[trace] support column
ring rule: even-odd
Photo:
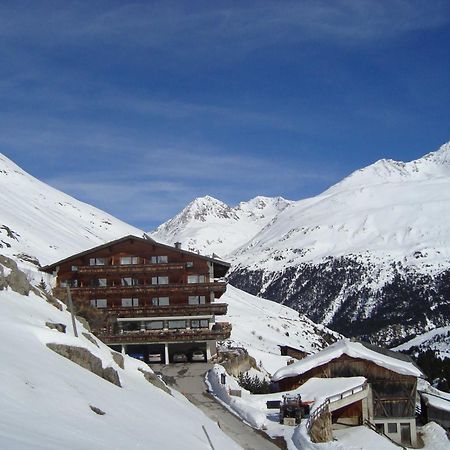
[[[124,356],[126,353],[126,347],[125,345],[121,345],[121,352]]]
[[[165,364],[169,364],[169,354],[168,343],[165,343],[164,346],[165,363]]]

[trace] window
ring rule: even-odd
[[[71,267],[71,271],[76,272],[74,271],[78,271],[78,266],[72,265]]]
[[[139,306],[139,299],[137,298],[123,298],[122,301],[122,306],[126,308],[133,306]]]
[[[121,278],[121,285],[124,286],[134,286],[139,284],[137,279],[136,279],[129,277],[123,277],[125,278]]]
[[[96,257],[98,258],[90,258],[90,265],[93,266],[102,266],[106,265],[106,258],[102,258]]]
[[[164,324],[163,321],[150,321],[148,322],[144,322],[144,325],[146,329],[151,330],[160,330],[164,328]]]
[[[205,304],[205,296],[188,296],[188,304],[192,305]]]
[[[186,320],[172,320],[168,322],[168,328],[171,329],[182,329],[186,328]]]
[[[387,425],[387,429],[388,433],[397,433],[398,431],[397,423],[388,423]]]
[[[98,308],[106,308],[107,306],[107,299],[91,299],[90,302],[91,306]]]
[[[60,283],[60,287],[64,288],[68,286],[68,281],[66,280],[61,280]]]
[[[194,264],[192,263],[194,262],[186,262],[186,268],[192,268]]]
[[[209,328],[209,320],[207,319],[203,319],[199,320],[191,320],[191,328]]]
[[[168,276],[160,276],[156,277],[152,277],[152,284],[154,285],[159,284],[157,285],[162,285],[169,284],[169,280]]]
[[[151,259],[151,263],[156,264],[164,264],[168,263],[168,256],[152,256]]]
[[[152,298],[152,305],[155,306],[165,306],[169,305],[170,302],[169,297],[156,297]]]
[[[382,433],[384,433],[384,424],[382,423],[377,423],[375,424],[377,432]]]
[[[120,264],[123,265],[139,264],[139,258],[135,256],[123,256],[125,257],[120,257]]]
[[[188,282],[189,284],[194,283],[205,283],[205,276],[203,275],[189,275],[188,278]]]

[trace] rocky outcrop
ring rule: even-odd
[[[61,323],[55,323],[47,321],[46,324],[47,327],[51,329],[54,329],[62,333],[66,333],[66,325]]]
[[[15,261],[7,257],[0,255],[0,290],[6,289],[8,287],[19,294],[28,296],[31,290],[40,295],[38,291],[32,286],[28,280],[25,273],[19,270]],[[3,269],[6,268],[7,270]]]
[[[122,369],[124,369],[124,358],[122,354],[115,351],[111,350],[111,354],[116,364]]]
[[[249,355],[245,349],[241,348],[235,348],[228,351],[221,350],[218,357],[218,362],[225,368],[226,372],[232,375],[237,377],[241,374],[246,372],[252,368],[258,370],[259,370],[255,359]]]
[[[147,371],[141,368],[137,369],[143,374],[146,380],[154,386],[158,388],[171,395],[172,395],[170,390],[167,386],[155,373]]]
[[[121,388],[120,378],[116,370],[111,367],[103,368],[101,359],[92,354],[89,350],[85,348],[61,344],[52,343],[48,343],[47,347],[53,351],[104,379]]]

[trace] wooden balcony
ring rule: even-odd
[[[126,332],[119,334],[107,334],[103,332],[98,332],[96,336],[105,343],[109,345],[134,344],[138,343],[143,344],[170,342],[187,342],[209,340],[225,340],[230,337],[232,327],[230,323],[224,322],[213,324],[213,329],[188,329],[166,330],[154,330]]]
[[[119,274],[137,274],[159,272],[164,271],[174,271],[186,269],[186,263],[161,263],[159,264],[148,264],[118,265],[92,266],[79,266],[77,271],[79,274],[102,275],[106,274],[110,275]]]
[[[108,308],[102,309],[103,312],[110,315],[121,318],[148,317],[190,316],[197,315],[222,315],[226,314],[228,305],[225,303],[211,303],[209,304],[190,305],[188,304],[178,305],[156,306],[132,307],[126,307]]]
[[[125,298],[141,295],[151,294],[162,295],[166,293],[184,293],[188,295],[197,295],[212,291],[216,293],[223,294],[226,290],[226,282],[211,282],[209,283],[176,284],[156,285],[115,286],[95,287],[90,286],[82,287],[73,287],[70,289],[74,298],[81,297],[104,298],[112,296],[121,296]],[[53,290],[54,296],[64,296],[67,288],[57,288]]]

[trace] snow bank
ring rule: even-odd
[[[261,409],[254,406],[243,398],[229,395],[230,388],[232,390],[240,390],[248,395],[250,393],[242,389],[236,381],[232,377],[228,375],[223,367],[217,364],[215,364],[213,368],[209,370],[206,376],[206,383],[213,394],[233,412],[243,419],[247,423],[254,428],[259,429],[265,428],[267,421],[266,414]],[[221,384],[221,375],[225,375],[225,384]]]

